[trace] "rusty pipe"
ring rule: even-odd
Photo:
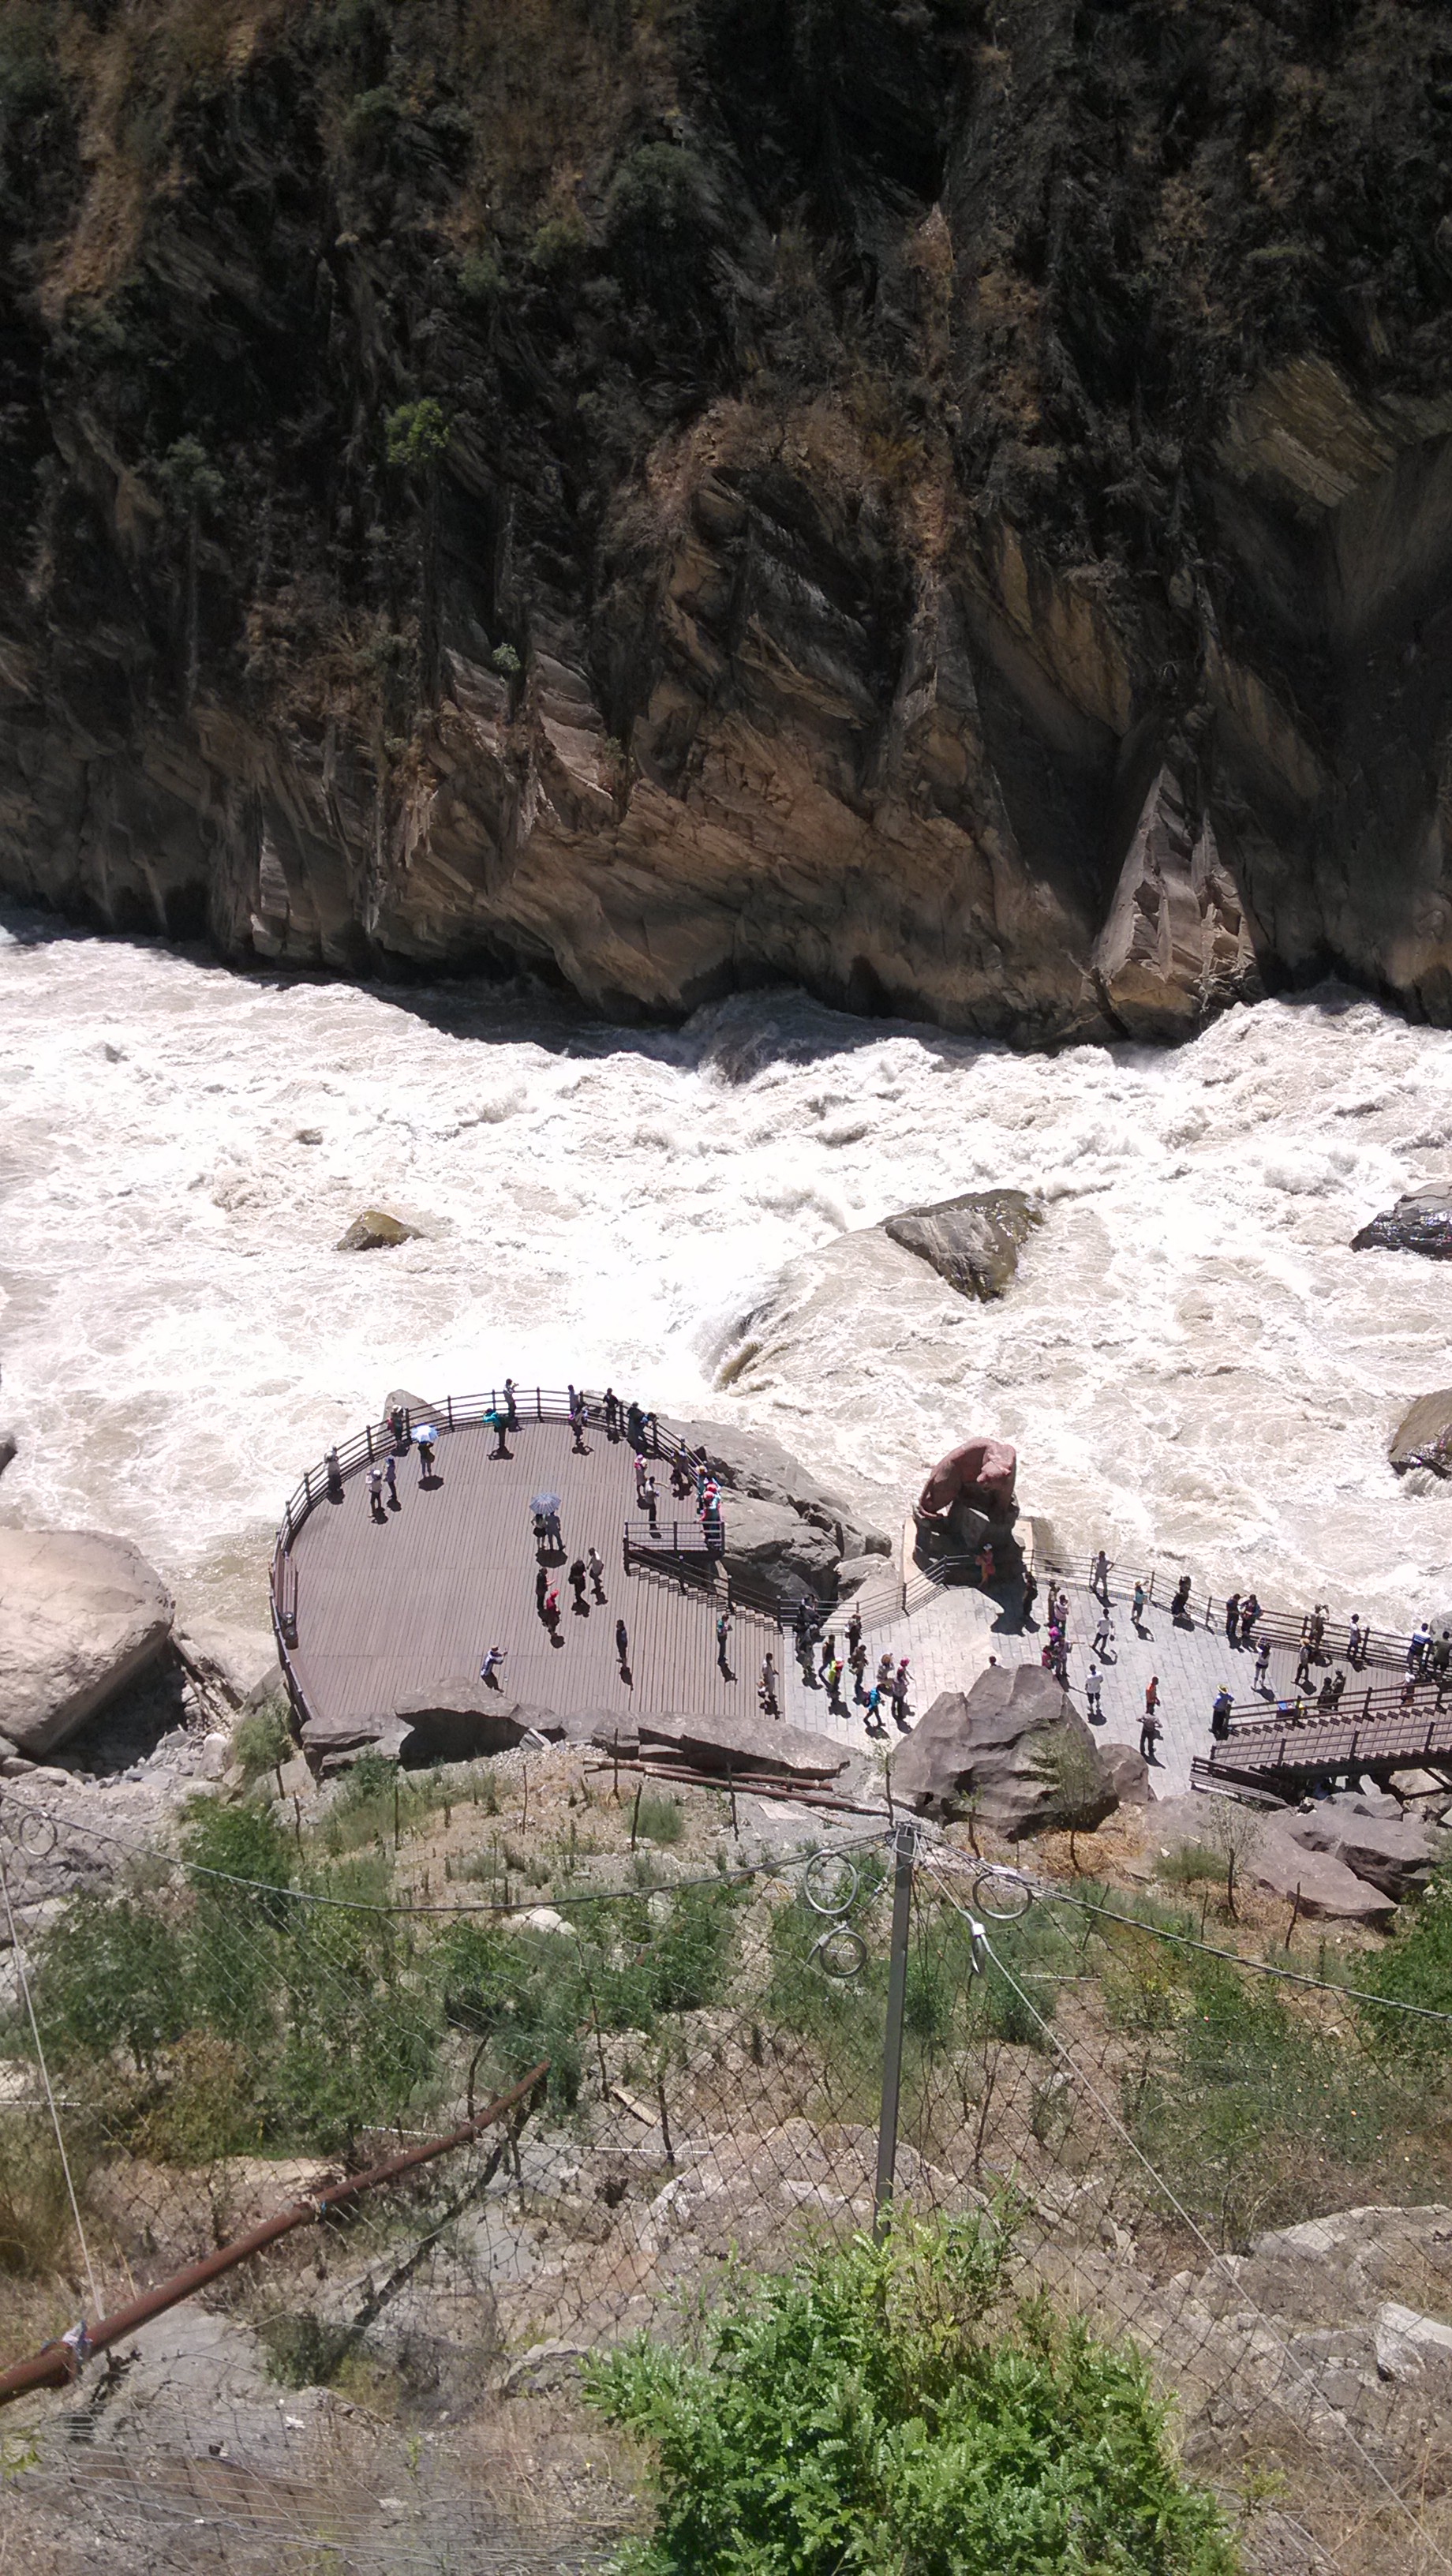
[[[397,2180],[406,2173],[473,2139],[527,2099],[549,2072],[549,2061],[541,2061],[524,2079],[450,2134],[399,2154],[324,2190],[313,2198],[287,2206],[244,2235],[180,2271],[88,2329],[83,2320],[71,2333],[0,2373],[0,2405],[41,2388],[63,2386],[75,2378],[87,2357],[102,2351],[302,2225],[317,2222],[372,2188]]]

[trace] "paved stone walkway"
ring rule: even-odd
[[[1210,1708],[1223,1683],[1239,1704],[1251,1700],[1254,1649],[1231,1649],[1222,1632],[1175,1625],[1166,1606],[1148,1610],[1140,1636],[1131,1625],[1129,1596],[1116,1593],[1110,1579],[1115,1662],[1104,1666],[1102,1740],[1138,1746],[1145,1689],[1152,1675],[1159,1676],[1162,1732],[1153,1779],[1158,1796],[1175,1796],[1191,1789],[1191,1757],[1210,1753]],[[1004,1664],[1039,1660],[1047,1632],[1043,1624],[1022,1631],[996,1598],[973,1587],[953,1586],[936,1593],[924,1606],[867,1633],[869,1686],[880,1655],[910,1656],[912,1715],[923,1713],[941,1691],[968,1688],[993,1654]],[[851,1706],[844,1717],[830,1715],[824,1687],[806,1689],[786,1635],[783,1638],[784,1715],[795,1722],[869,1746],[862,1709]],[[1084,1585],[1069,1584],[1070,1698],[1084,1715],[1083,1683],[1101,1605]],[[1290,1695],[1296,1658],[1292,1648],[1272,1652],[1271,1690]],[[845,1614],[837,1627],[838,1650],[845,1655]]]

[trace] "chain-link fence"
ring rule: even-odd
[[[754,2271],[774,2272],[908,2213],[990,2227],[1009,2303],[1040,2297],[1146,2355],[1188,2469],[1226,2497],[1247,2567],[1432,2570],[1449,2564],[1452,2359],[1452,2020],[1389,1986],[1380,1957],[1264,1949],[1167,1880],[1131,1898],[1076,1874],[1043,1879],[940,1833],[843,1829],[824,1847],[760,1858],[732,1839],[725,1797],[641,1798],[561,1755],[404,1774],[365,1760],[311,1823],[258,1803],[200,1802],[165,1843],[101,1834],[18,1788],[0,1807],[8,1981],[0,2072],[0,2366],[70,2334],[54,2393],[28,2394],[3,2415],[1,2526],[37,2568],[69,2569],[102,2546],[113,2566],[552,2567],[593,2564],[642,2517],[637,2458],[580,2398],[581,2363],[641,2332],[679,2345]],[[96,2334],[194,2265],[206,2276],[149,2322]],[[239,2262],[227,2256],[278,2212],[290,2222]]]

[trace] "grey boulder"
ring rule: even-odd
[[[836,1555],[890,1554],[892,1542],[885,1533],[862,1525],[858,1507],[838,1490],[823,1482],[769,1433],[690,1420],[661,1424],[695,1453],[704,1450],[708,1464],[726,1494],[785,1506],[834,1538]]]
[[[1120,1743],[1102,1742],[1095,1738],[1096,1750],[1120,1806],[1148,1807],[1154,1798],[1149,1764],[1134,1747]]]
[[[1429,1393],[1418,1398],[1403,1417],[1391,1439],[1388,1452],[1391,1465],[1399,1475],[1423,1466],[1442,1476],[1452,1474],[1452,1388]]]
[[[18,1454],[18,1443],[14,1433],[3,1425],[0,1425],[0,1476]]]
[[[97,1532],[0,1529],[0,1726],[22,1754],[36,1760],[59,1744],[160,1659],[171,1637],[174,1604],[163,1582],[130,1541]]]
[[[1383,1248],[1413,1251],[1435,1259],[1452,1259],[1452,1197],[1445,1192],[1429,1191],[1404,1195],[1390,1211],[1378,1215],[1352,1237],[1352,1249]]]
[[[1305,1850],[1330,1854],[1397,1902],[1423,1890],[1443,1848],[1418,1819],[1378,1810],[1356,1792],[1337,1795],[1290,1814],[1281,1821],[1284,1832]]]
[[[929,1707],[893,1759],[893,1797],[920,1812],[944,1816],[969,1811],[1008,1840],[1055,1829],[1090,1830],[1114,1811],[1119,1799],[1087,1724],[1067,1701],[1057,1681],[1039,1665],[1013,1667],[991,1666],[967,1692],[943,1692]]]
[[[724,1561],[728,1575],[764,1583],[782,1599],[808,1590],[820,1598],[831,1599],[835,1593],[839,1548],[832,1534],[797,1513],[788,1504],[763,1500],[751,1495],[734,1495],[723,1507],[725,1542]]]
[[[176,1633],[177,1654],[186,1667],[240,1710],[258,1706],[283,1685],[276,1641],[270,1629],[242,1629],[224,1624],[198,1623]]]
[[[394,1715],[394,1727],[402,1730],[397,1746],[398,1758],[406,1764],[466,1760],[514,1749],[530,1732],[552,1742],[565,1736],[565,1723],[555,1711],[535,1705],[509,1702],[481,1682],[419,1693],[399,1702]]]
[[[1034,1227],[1042,1222],[1041,1212],[1023,1192],[1003,1188],[966,1194],[890,1216],[883,1223],[888,1238],[930,1264],[960,1295],[985,1300],[1000,1297],[1014,1280],[1020,1248]]]

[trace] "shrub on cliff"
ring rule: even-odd
[[[648,143],[627,157],[612,179],[606,202],[606,235],[616,266],[637,290],[658,300],[676,300],[700,290],[702,264],[710,244],[711,228],[704,169],[694,154],[672,143]]]
[[[1127,2344],[1109,2347],[1038,2302],[1003,2308],[999,2289],[1006,2230],[991,2216],[929,2228],[901,2225],[880,2248],[862,2240],[811,2254],[785,2277],[740,2275],[702,2325],[694,2350],[641,2339],[586,2366],[587,2401],[647,2445],[654,2458],[655,2531],[621,2562],[642,2576],[897,2576],[908,2565],[920,2576],[1108,2576],[1233,2576],[1238,2559],[1214,2498],[1182,2476],[1142,2358]]]

